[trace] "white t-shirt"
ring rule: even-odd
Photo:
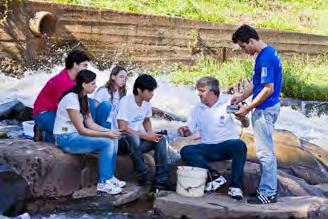
[[[80,112],[80,105],[78,99],[78,95],[75,93],[71,92],[67,94],[61,99],[61,100],[58,105],[56,116],[55,120],[53,133],[56,134],[60,134],[77,132],[77,131],[71,120],[67,111],[67,109],[73,109],[78,111],[80,120],[83,122],[83,117],[81,113]]]
[[[96,91],[93,97],[96,100],[100,103],[105,101],[109,101],[112,105],[112,109],[109,116],[108,115],[107,121],[111,123],[112,124],[112,128],[116,129],[117,127],[117,122],[116,117],[118,110],[120,98],[120,95],[118,89],[117,91],[113,93],[113,98],[112,100],[112,96],[109,91],[107,87],[103,86]]]
[[[152,108],[150,103],[145,101],[143,101],[141,106],[139,107],[136,103],[134,95],[129,95],[124,97],[120,100],[119,109],[118,113],[116,118],[122,120],[129,122],[128,123],[128,127],[136,131],[138,131],[141,129],[143,122],[145,118],[150,118],[152,115]]]
[[[202,103],[201,103],[193,109],[191,117],[188,121],[187,124],[191,132],[198,131],[200,135],[202,143],[209,144],[216,144],[227,140],[234,139],[239,139],[238,132],[238,128],[233,114],[226,114],[226,106],[229,105],[230,101],[224,102],[219,99],[212,107],[209,107]]]

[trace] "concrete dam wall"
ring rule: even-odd
[[[144,15],[131,13],[119,12],[107,9],[99,9],[88,7],[65,5],[31,0],[24,3],[10,3],[8,16],[0,23],[0,60],[9,59],[20,62],[25,67],[51,62],[57,55],[60,60],[66,48],[79,46],[87,51],[97,64],[106,64],[114,60],[145,65],[176,63],[192,64],[199,54],[209,55],[223,61],[228,57],[238,55],[239,51],[231,41],[231,35],[238,26],[208,22],[196,21],[172,17]],[[328,37],[308,34],[259,29],[260,36],[266,42],[276,47],[282,55],[304,54],[317,55],[328,51]],[[0,6],[0,11],[4,12],[4,6]]]

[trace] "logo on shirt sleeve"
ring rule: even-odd
[[[267,68],[266,67],[262,67],[261,72],[261,78],[263,78],[267,77]]]

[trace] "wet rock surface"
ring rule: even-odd
[[[328,217],[328,199],[324,198],[310,196],[292,197],[287,197],[279,198],[277,203],[266,205],[251,205],[246,203],[246,199],[239,201],[232,199],[226,195],[219,194],[215,193],[207,194],[203,197],[199,198],[195,198],[185,197],[175,193],[170,193],[166,192],[156,199],[154,203],[154,207],[156,212],[165,217],[174,218],[188,218],[192,219],[201,218],[205,219],[210,218],[238,218],[242,219],[261,218],[308,218],[313,218],[323,219]]]
[[[114,195],[108,195],[98,196],[96,192],[96,186],[93,186],[79,190],[74,192],[71,199],[65,202],[59,203],[55,209],[62,210],[77,210],[81,209],[88,210],[107,210],[108,208],[120,206],[134,201],[142,195],[146,193],[146,192],[143,188],[138,186],[135,182],[128,182],[127,186],[123,188],[122,194]]]
[[[0,163],[5,163],[16,169],[18,174],[19,174],[25,179],[29,186],[32,198],[51,198],[69,195],[81,188],[81,182],[84,182],[84,186],[95,184],[97,177],[97,159],[91,156],[81,156],[64,153],[53,145],[45,143],[36,143],[30,140],[18,139],[7,139],[3,140],[0,140]]]
[[[101,197],[95,195],[95,188],[98,173],[97,168],[98,154],[76,155],[66,154],[52,144],[44,143],[36,143],[30,140],[18,139],[0,139],[0,163],[5,163],[14,168],[17,172],[28,184],[30,194],[27,208],[29,212],[37,212],[43,209],[59,209],[63,210],[76,209],[109,209],[116,206],[120,206],[133,201],[145,195],[148,191],[140,188],[131,182],[136,182],[136,175],[131,161],[127,155],[118,155],[115,176],[122,180],[126,180],[130,183],[122,195],[111,197]],[[321,205],[317,208],[317,202],[312,200],[325,200],[327,193],[326,157],[326,152],[312,145],[301,143],[297,137],[285,131],[274,134],[279,164],[278,179],[278,193],[281,198],[292,196],[313,196],[305,199],[315,206],[315,210],[308,210],[309,214],[315,215],[319,212],[326,212],[327,205]],[[252,151],[253,144],[251,136],[246,135],[249,147],[248,159],[244,169],[244,195],[255,192],[259,181],[260,169]],[[214,162],[211,164],[229,180],[231,171],[231,161]],[[183,161],[179,160],[170,166],[170,177],[172,182],[176,182],[176,170],[178,165],[186,165]],[[155,163],[151,154],[145,154],[144,158],[146,163],[150,166],[151,180],[155,171]],[[283,213],[281,218],[289,218],[285,215],[296,218],[304,214],[305,210],[291,210]],[[182,139],[174,148],[180,148],[195,141],[186,139]],[[218,192],[223,193],[223,201],[228,188],[228,183]],[[181,211],[188,209],[180,205]],[[291,212],[301,211],[300,215]],[[272,219],[276,213],[270,213]],[[304,206],[308,206],[308,202],[304,202]],[[228,200],[233,201],[227,196]],[[240,216],[239,218],[248,218]]]
[[[28,186],[25,180],[19,175],[17,173],[13,168],[11,168],[7,165],[0,164],[0,214],[11,216],[15,216],[23,210],[25,200],[27,199],[29,190]]]
[[[24,121],[33,119],[32,116],[32,108],[28,107],[27,108],[24,104],[17,100],[16,100],[1,104],[0,105],[0,120],[13,119],[20,121]]]

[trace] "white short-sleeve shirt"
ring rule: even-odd
[[[100,103],[105,101],[109,101],[112,105],[112,109],[107,119],[107,121],[111,123],[112,124],[112,128],[116,129],[117,127],[117,122],[116,117],[118,110],[120,98],[120,95],[118,90],[113,93],[113,98],[107,87],[103,86],[96,91],[93,97],[96,100]]]
[[[150,103],[145,101],[143,101],[141,106],[138,106],[135,100],[135,99],[134,95],[130,95],[123,97],[120,101],[119,108],[117,116],[117,120],[123,120],[127,122],[128,122],[128,127],[136,131],[138,131],[141,129],[143,122],[145,118],[150,118],[152,115],[152,108]]]
[[[67,109],[73,109],[78,111],[80,120],[83,122],[83,117],[81,113],[80,112],[80,105],[78,99],[78,95],[75,93],[71,92],[67,94],[61,99],[61,100],[58,105],[56,116],[55,120],[53,133],[56,134],[60,134],[77,132],[77,131],[71,120],[67,111]]]
[[[188,120],[187,125],[192,132],[198,131],[200,135],[202,143],[209,144],[216,144],[228,140],[235,139],[239,139],[238,132],[238,128],[233,114],[226,114],[226,107],[231,102],[224,102],[219,99],[212,107],[209,107],[202,103],[201,103],[194,108],[192,112],[191,118]]]

